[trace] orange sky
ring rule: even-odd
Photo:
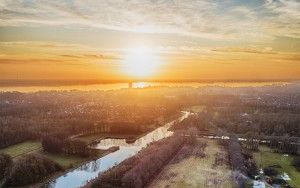
[[[0,80],[15,79],[25,80],[42,79],[56,80],[61,79],[92,79],[107,80],[138,79],[171,79],[175,80],[184,79],[214,79],[218,80],[227,79],[241,80],[300,79],[300,37],[299,14],[300,2],[295,0],[287,1],[233,1],[165,1],[160,3],[152,1],[121,1],[117,3],[109,1],[91,1],[83,4],[79,1],[50,1],[29,2],[22,0],[18,3],[2,0],[0,4],[0,10],[4,14],[0,14]],[[138,53],[143,48],[147,48],[147,52]]]

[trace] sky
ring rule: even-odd
[[[91,79],[106,80],[139,79],[172,80],[273,80],[300,79],[300,0],[294,0],[125,0],[0,0],[0,80],[87,80]]]

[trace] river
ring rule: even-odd
[[[87,163],[45,184],[43,187],[48,188],[74,188],[83,186],[90,180],[96,178],[99,174],[120,163],[126,159],[134,155],[139,151],[145,147],[150,143],[172,135],[174,133],[168,130],[171,125],[175,122],[175,120],[168,123],[163,126],[156,129],[142,137],[138,139],[133,143],[126,143],[126,139],[108,139],[100,140],[102,141],[93,147],[100,149],[107,149],[113,146],[120,146],[119,150],[111,153],[96,160]],[[184,111],[182,112],[182,116],[177,119],[181,121],[189,116],[192,113]]]

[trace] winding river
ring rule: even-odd
[[[168,131],[169,127],[175,122],[175,120],[169,123],[168,123],[163,126],[156,129],[144,136],[138,139],[133,143],[126,143],[126,139],[105,139],[93,147],[100,149],[107,149],[113,146],[119,146],[119,150],[111,153],[96,160],[87,163],[55,179],[45,184],[43,187],[48,188],[74,188],[84,186],[88,181],[97,177],[99,173],[103,172],[112,167],[120,163],[126,159],[134,155],[139,151],[150,143],[172,135],[174,132]],[[192,113],[184,111],[181,117],[177,120],[181,121],[189,116]]]

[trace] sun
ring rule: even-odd
[[[143,47],[139,47],[131,48],[128,52],[125,57],[124,63],[125,65],[125,72],[131,76],[139,78],[145,78],[151,76],[152,76],[157,73],[159,66],[161,63],[160,59],[157,53],[152,49],[151,48],[142,46]]]

